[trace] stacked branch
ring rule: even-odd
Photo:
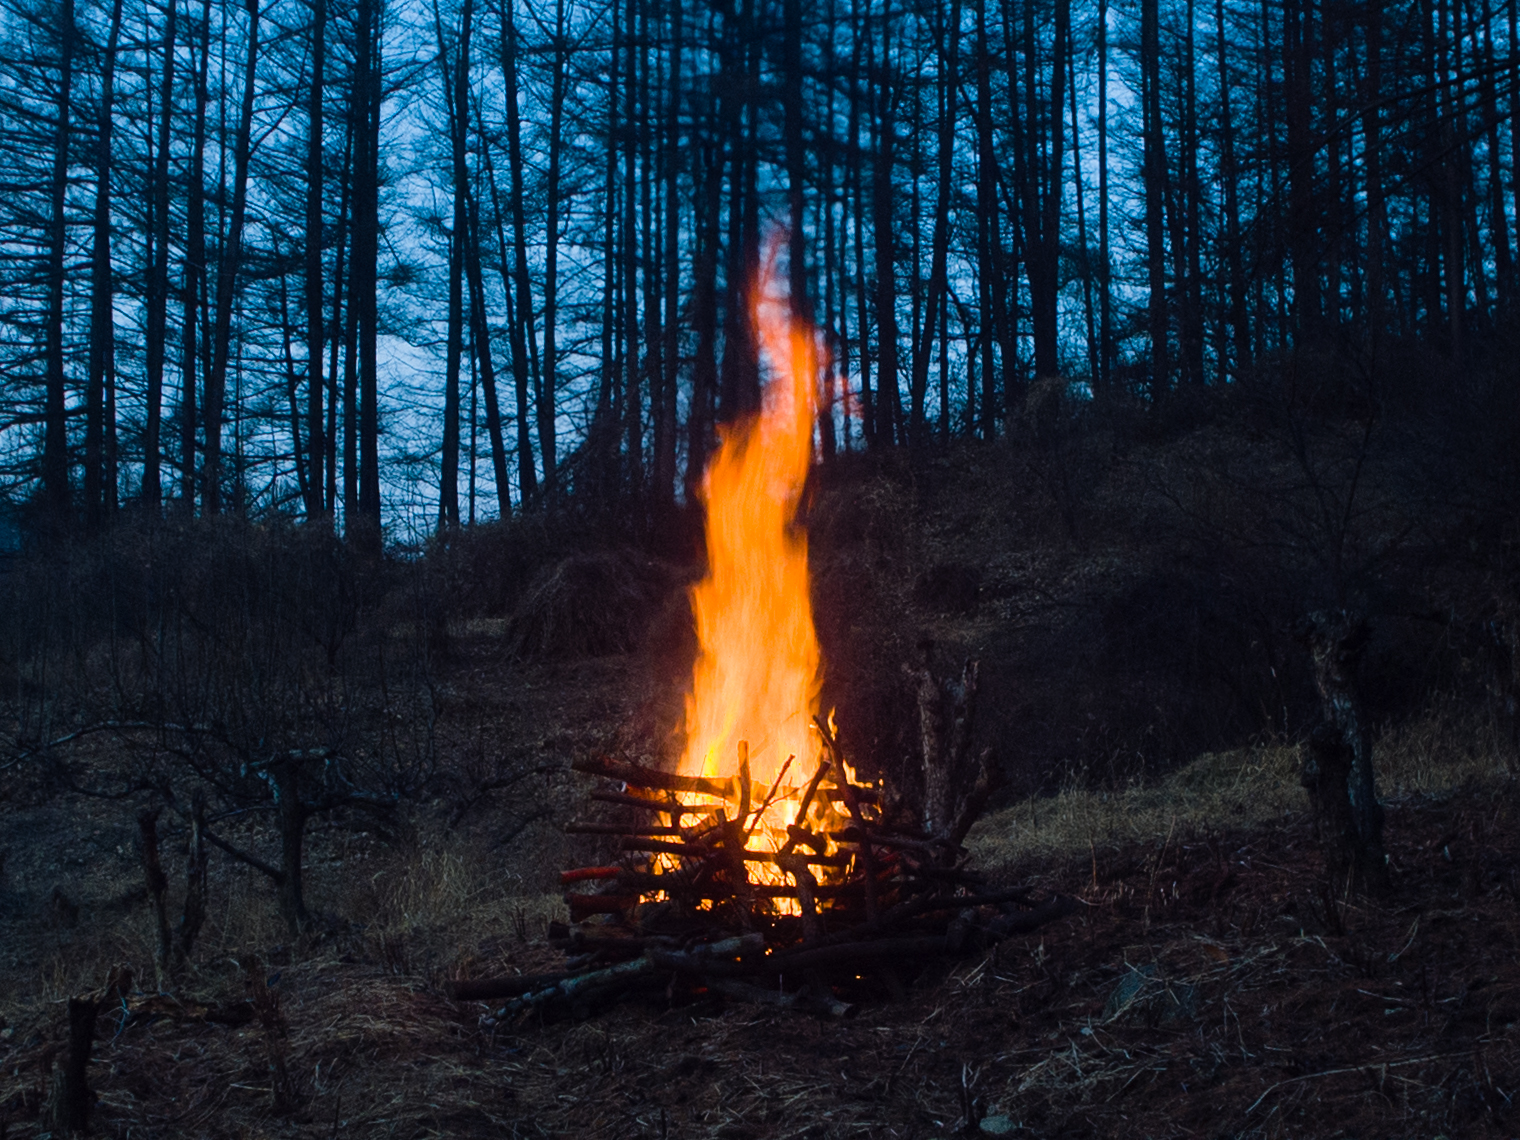
[[[604,782],[588,798],[619,810],[606,819],[571,822],[565,831],[613,840],[616,859],[561,873],[570,922],[551,925],[551,942],[568,956],[564,973],[523,978],[457,982],[452,993],[460,1000],[509,1000],[486,1020],[491,1026],[579,1011],[640,988],[754,1001],[841,1016],[851,1009],[835,992],[875,976],[897,991],[897,969],[973,950],[1069,914],[1077,904],[1069,897],[993,887],[967,866],[960,842],[987,797],[989,757],[966,763],[966,707],[976,688],[973,666],[957,685],[943,687],[951,732],[926,729],[925,742],[933,739],[934,809],[912,811],[878,787],[855,780],[828,725],[814,722],[822,744],[815,770],[787,784],[790,759],[771,786],[752,778],[743,743],[735,776],[693,778],[607,757],[582,759],[573,768]]]

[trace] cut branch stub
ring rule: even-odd
[[[994,753],[986,748],[973,760],[970,755],[979,677],[979,662],[967,658],[959,677],[936,678],[928,665],[926,645],[925,664],[915,669],[904,666],[904,673],[913,685],[920,720],[920,743],[923,779],[922,823],[927,834],[956,848],[982,811],[1000,776]]]

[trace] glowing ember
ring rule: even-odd
[[[784,297],[778,295],[773,263],[768,265],[754,294],[753,312],[769,377],[760,414],[725,429],[702,483],[709,573],[691,592],[700,647],[686,713],[686,746],[679,770],[685,775],[716,777],[739,776],[746,761],[754,788],[755,810],[772,798],[761,818],[745,825],[784,842],[802,788],[819,765],[821,744],[814,725],[820,682],[820,656],[811,612],[806,537],[794,520],[813,456],[814,399],[819,363],[813,330],[793,316]]]

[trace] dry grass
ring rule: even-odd
[[[1306,795],[1300,783],[1301,751],[1297,746],[1257,746],[1204,755],[1151,784],[1137,783],[1119,790],[1071,786],[1052,796],[1031,797],[982,819],[968,841],[977,863],[990,869],[1029,859],[1067,856],[1101,846],[1164,840],[1172,832],[1193,833],[1260,826],[1306,807]],[[1439,703],[1426,714],[1389,731],[1373,745],[1379,792],[1382,799],[1443,795],[1463,786],[1507,779],[1507,770],[1498,755],[1490,726]]]

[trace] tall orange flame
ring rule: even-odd
[[[794,779],[816,768],[821,745],[812,727],[820,686],[820,655],[811,612],[806,535],[794,522],[813,456],[814,396],[819,363],[813,329],[792,316],[788,302],[780,295],[773,262],[769,258],[753,297],[752,312],[770,375],[759,414],[721,431],[720,446],[705,472],[701,494],[706,508],[707,576],[693,588],[691,598],[700,646],[686,712],[686,746],[679,770],[688,775],[723,776],[733,774],[746,754],[754,780],[774,785],[790,757]],[[790,821],[767,819],[767,829]]]

